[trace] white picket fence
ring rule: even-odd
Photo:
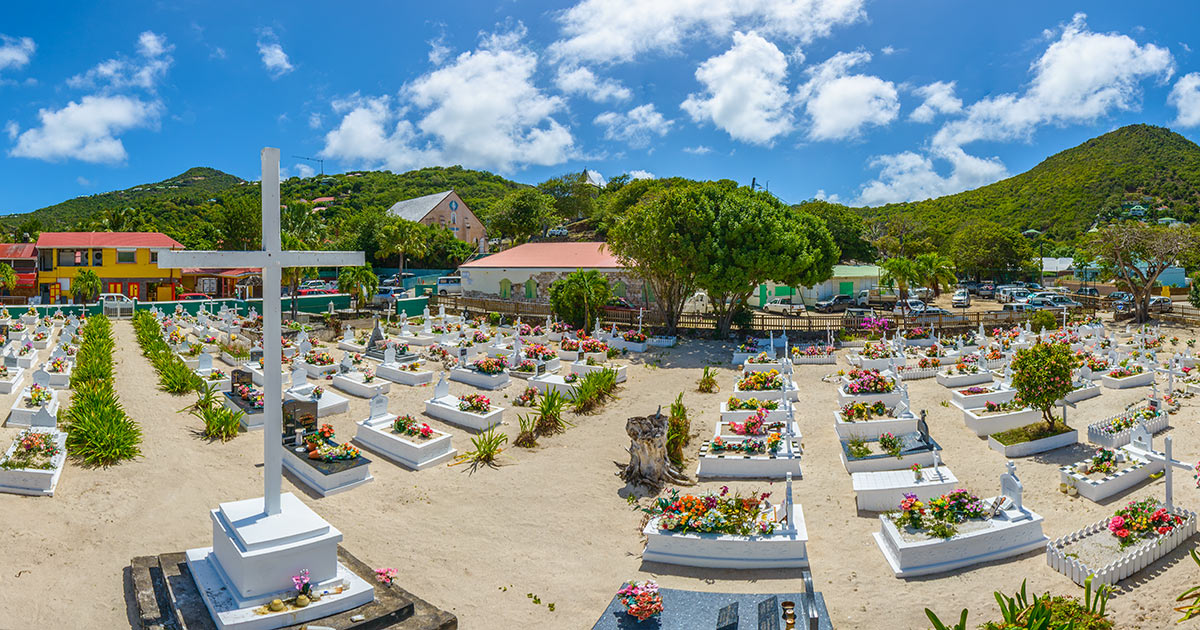
[[[905,380],[918,380],[932,378],[936,376],[943,368],[942,366],[934,366],[936,367],[918,368],[900,368],[900,376]]]
[[[819,355],[814,356],[806,355],[793,355],[791,360],[794,365],[817,365],[836,364],[837,358],[835,354]]]
[[[1127,445],[1131,442],[1133,426],[1116,433],[1105,433],[1102,428],[1119,419],[1140,412],[1141,408],[1121,413],[1088,425],[1087,432],[1087,438],[1089,442],[1111,450]],[[1166,412],[1160,411],[1154,419],[1142,421],[1151,435],[1158,433],[1168,428],[1169,417]]]
[[[1176,514],[1184,517],[1184,521],[1167,535],[1140,544],[1127,550],[1116,560],[1101,568],[1092,568],[1070,556],[1069,545],[1092,535],[1111,535],[1107,528],[1110,519],[1106,518],[1092,525],[1047,543],[1047,560],[1050,567],[1064,574],[1081,587],[1089,575],[1093,576],[1092,586],[1113,585],[1145,568],[1160,559],[1195,533],[1197,529],[1197,513],[1177,507]]]

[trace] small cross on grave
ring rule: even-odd
[[[1021,521],[1031,519],[1031,514],[1023,506],[1022,497],[1023,485],[1017,476],[1014,462],[1007,461],[1007,472],[1001,475],[1001,497],[997,498],[998,503],[1002,503],[1006,500],[1012,503],[1012,508],[1003,510],[1010,521]]]
[[[1165,481],[1165,505],[1169,513],[1174,513],[1173,498],[1173,469],[1178,468],[1184,470],[1192,470],[1192,466],[1172,458],[1172,448],[1173,438],[1168,435],[1164,440],[1164,450],[1161,454],[1154,451],[1148,451],[1144,456],[1151,461],[1164,464]]]
[[[212,356],[206,353],[201,353],[198,358],[198,365],[197,370],[206,372],[212,370]]]
[[[1169,396],[1175,394],[1175,385],[1174,381],[1176,375],[1182,377],[1187,375],[1181,369],[1179,364],[1180,362],[1178,357],[1173,357],[1166,367],[1155,367],[1153,371],[1167,374],[1168,384],[1167,392]]]
[[[639,306],[638,321],[638,330],[639,335],[642,331],[643,327],[643,313],[644,309]]]

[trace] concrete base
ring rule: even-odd
[[[369,384],[362,381],[363,376],[361,372],[351,372],[344,374],[337,374],[332,380],[333,386],[354,396],[368,399],[380,394],[386,394],[390,389],[390,382],[378,376]]]
[[[399,363],[387,364],[381,363],[376,371],[377,377],[400,384],[413,386],[431,383],[433,379],[434,372],[430,370],[424,370],[412,371],[401,369]]]
[[[42,407],[26,408],[25,401],[29,395],[30,387],[25,387],[18,395],[11,406],[6,425],[10,427],[29,427],[33,425],[33,418]],[[53,417],[57,418],[59,403],[56,390],[51,389],[52,398],[45,406]]]
[[[480,389],[491,390],[497,390],[506,387],[511,381],[510,377],[507,370],[495,375],[484,374],[475,370],[464,368],[455,368],[450,373],[450,380],[464,383]]]
[[[65,445],[67,434],[53,429],[38,429],[38,431],[50,434],[59,449],[59,453],[50,460],[54,467],[50,469],[0,469],[0,493],[7,493],[31,496],[53,496],[64,466],[67,454]],[[2,461],[12,455],[18,446],[15,440],[5,453]]]
[[[317,414],[318,418],[345,413],[349,408],[349,400],[326,389],[317,401],[318,405]],[[283,400],[312,401],[311,393],[315,385],[309,384],[300,387],[285,390],[283,394]]]
[[[657,528],[659,518],[651,519],[643,530],[647,540],[642,561],[707,568],[751,569],[774,568],[804,568],[809,566],[806,545],[808,537],[801,504],[793,504],[791,522],[797,527],[795,532],[777,532],[763,536],[745,536],[709,533],[679,533]]]
[[[7,395],[20,390],[23,383],[25,369],[18,366],[9,368],[7,377],[0,380],[0,394]]]
[[[933,539],[917,541],[907,541],[902,538],[894,523],[885,515],[880,516],[881,530],[873,535],[897,578],[941,573],[968,566],[991,563],[998,560],[1044,549],[1048,540],[1042,530],[1043,517],[1033,512],[1022,513],[1009,509],[987,522],[987,528],[958,534],[949,539]],[[970,521],[958,527],[965,527]]]
[[[986,437],[993,434],[1028,425],[1038,421],[1042,417],[1040,412],[1030,408],[1026,408],[1005,413],[975,413],[980,409],[962,409],[957,402],[950,403],[963,410],[965,425],[980,437]]]
[[[1106,374],[1100,379],[1103,386],[1112,389],[1122,389],[1147,386],[1154,382],[1155,373],[1150,371],[1121,378],[1116,378]]]
[[[852,473],[852,482],[858,509],[866,511],[883,512],[897,509],[906,493],[916,494],[919,499],[926,502],[959,487],[959,481],[945,465],[923,470],[923,479],[918,482],[911,470],[899,470]]]
[[[542,394],[552,391],[556,391],[569,399],[575,394],[576,389],[573,383],[567,383],[564,377],[554,374],[543,374],[536,377],[528,378],[529,385],[536,388]]]
[[[1041,439],[1009,445],[1000,444],[994,437],[988,436],[989,448],[1001,453],[1007,458],[1022,457],[1073,445],[1078,442],[1078,431],[1073,429],[1064,433]]]
[[[483,431],[501,423],[504,408],[493,406],[487,414],[480,414],[462,411],[458,408],[459,400],[457,396],[449,395],[441,398],[428,400],[425,404],[425,414],[448,423],[478,431]]]
[[[282,459],[283,467],[289,471],[308,487],[322,497],[346,491],[372,481],[373,477],[369,471],[370,460],[360,456],[354,460],[349,460],[327,464],[319,461],[320,466],[313,466],[313,460],[307,460],[307,451],[303,454],[297,453],[292,446],[285,446]],[[334,468],[334,470],[322,471],[325,467]],[[353,466],[343,465],[353,463]]]
[[[413,470],[419,470],[437,465],[454,457],[457,452],[451,445],[451,435],[435,430],[433,438],[420,443],[392,431],[392,425],[397,417],[394,413],[376,418],[368,418],[357,423],[358,429],[354,438],[355,442],[393,461]]]
[[[626,366],[610,363],[598,365],[588,365],[582,361],[575,361],[570,364],[570,372],[579,374],[582,377],[591,372],[598,372],[606,369],[610,369],[616,372],[615,383],[624,383],[627,379]]]

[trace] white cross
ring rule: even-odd
[[[1164,439],[1164,452],[1161,454],[1151,450],[1142,455],[1148,459],[1155,462],[1161,462],[1164,464],[1165,484],[1165,501],[1168,512],[1173,513],[1173,468],[1177,467],[1184,470],[1192,470],[1191,465],[1172,459],[1172,437],[1169,436]]]
[[[167,269],[197,267],[210,268],[261,268],[263,281],[264,425],[264,508],[267,515],[279,514],[282,472],[282,432],[281,341],[279,332],[281,327],[281,272],[283,268],[355,266],[364,265],[364,252],[338,251],[283,251],[281,244],[279,172],[280,151],[276,148],[264,148],[261,152],[262,182],[262,249],[250,251],[189,251],[165,250],[159,253],[158,267]]]

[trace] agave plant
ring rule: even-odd
[[[716,373],[709,367],[705,367],[698,383],[698,390],[703,393],[716,393],[720,389],[716,379]]]
[[[518,415],[519,428],[519,432],[514,441],[514,445],[524,448],[533,448],[537,446],[537,439],[536,429],[537,419],[532,416],[522,416]]]
[[[563,432],[569,424],[561,417],[567,402],[566,398],[560,391],[551,389],[540,396],[535,411],[537,418],[536,431],[538,435],[544,436]]]
[[[459,456],[457,463],[470,462],[473,468],[483,465],[494,466],[496,458],[503,451],[503,445],[509,440],[506,434],[497,432],[495,426],[484,432],[471,438],[473,449]]]
[[[686,407],[682,401],[683,393],[681,392],[670,406],[666,444],[668,459],[677,467],[682,467],[684,457],[683,450],[690,440],[690,421]]]

